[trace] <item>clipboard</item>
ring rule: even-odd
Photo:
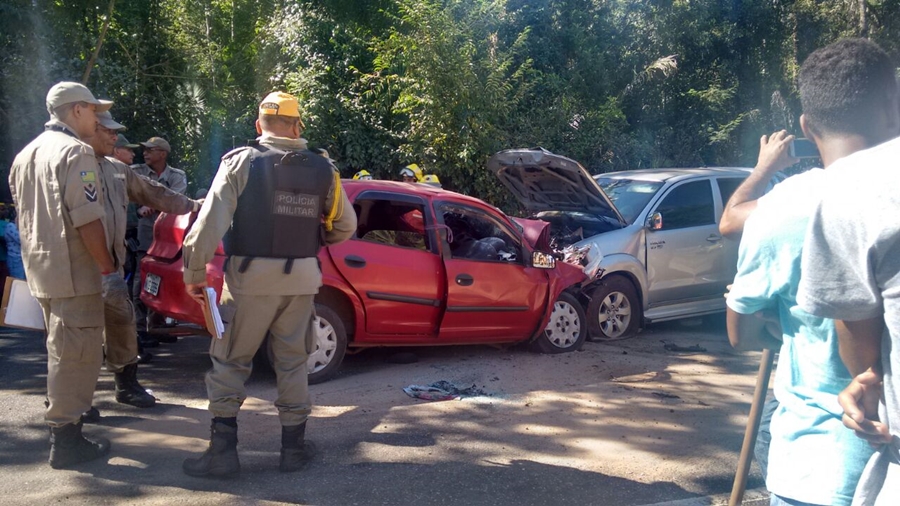
[[[2,301],[0,305],[0,325],[31,330],[45,330],[43,309],[31,293],[26,281],[8,276],[5,283]]]
[[[218,339],[222,339],[224,331],[224,324],[221,318],[217,302],[217,295],[215,291],[212,287],[206,287],[203,291],[203,298],[204,302],[201,306],[207,331],[213,336]]]

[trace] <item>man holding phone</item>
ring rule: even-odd
[[[736,278],[728,297],[728,334],[733,346],[750,349],[781,347],[774,389],[778,403],[771,418],[771,443],[768,449],[757,448],[758,457],[768,458],[767,488],[772,492],[772,505],[849,505],[863,468],[872,450],[843,427],[837,395],[852,379],[838,352],[836,322],[809,314],[799,307],[796,296],[801,274],[800,261],[807,225],[815,210],[826,183],[826,171],[816,168],[788,179],[760,198],[747,198],[761,194],[773,173],[797,161],[791,154],[792,137],[783,130],[761,140],[760,164],[728,203],[729,222],[721,221],[735,232],[743,230]],[[800,124],[804,134],[816,144],[825,168],[843,157],[892,139],[900,130],[900,114],[897,107],[898,90],[890,57],[875,44],[865,39],[845,39],[813,52],[801,66],[799,81],[802,109]],[[771,335],[766,330],[774,321],[780,329]],[[803,154],[795,144],[794,154]]]

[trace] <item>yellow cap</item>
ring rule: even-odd
[[[261,103],[259,107],[259,114],[264,115],[275,115],[291,117],[300,117],[298,100],[293,95],[282,92],[273,92],[266,96]]]

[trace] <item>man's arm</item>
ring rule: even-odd
[[[61,195],[63,204],[68,211],[72,224],[78,232],[89,253],[104,275],[115,271],[117,267],[111,255],[105,232],[103,221],[106,215],[102,203],[103,188],[99,174],[100,167],[92,149],[86,145],[80,145],[70,149],[60,167],[59,177],[63,180],[65,185]]]
[[[77,228],[80,236],[91,256],[97,264],[100,270],[103,275],[110,274],[116,270],[115,263],[111,257],[107,243],[104,227],[100,220],[96,220]]]
[[[729,238],[734,238],[740,235],[747,219],[756,207],[757,200],[765,194],[766,189],[774,174],[796,163],[797,159],[790,157],[788,153],[788,147],[794,136],[783,130],[773,133],[770,137],[762,136],[760,140],[760,151],[757,165],[748,177],[734,192],[727,203],[720,221],[719,228],[721,234]]]
[[[730,342],[735,349],[742,350],[761,350],[765,348],[778,350],[781,346],[781,328],[777,315],[773,316],[764,311],[760,311],[752,314],[742,314],[728,307],[726,317],[727,331]]]
[[[246,186],[250,159],[249,151],[239,151],[223,159],[212,183],[207,197],[200,209],[197,219],[185,238],[183,248],[184,280],[187,292],[196,300],[202,304],[202,290],[206,285],[206,264],[211,261],[222,238],[231,225],[238,198]]]
[[[199,209],[199,203],[180,193],[168,188],[163,185],[135,173],[129,169],[124,169],[126,187],[129,199],[137,204],[173,214],[185,214]]]
[[[856,376],[871,368],[880,371],[881,357],[881,341],[884,329],[884,317],[878,317],[864,320],[854,321],[836,320],[835,324],[839,341],[839,353],[851,376]]]
[[[326,199],[326,209],[330,211],[336,199],[337,205],[331,230],[326,230],[325,235],[325,239],[326,245],[333,245],[344,241],[352,237],[356,230],[357,226],[357,218],[352,206],[349,201],[338,180],[333,183],[328,199]]]

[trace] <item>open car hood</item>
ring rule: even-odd
[[[495,154],[488,160],[487,166],[514,195],[528,211],[535,213],[542,211],[568,211],[587,212],[608,217],[624,225],[626,222],[610,200],[590,174],[577,162],[568,158],[554,154],[542,148],[504,150]]]

